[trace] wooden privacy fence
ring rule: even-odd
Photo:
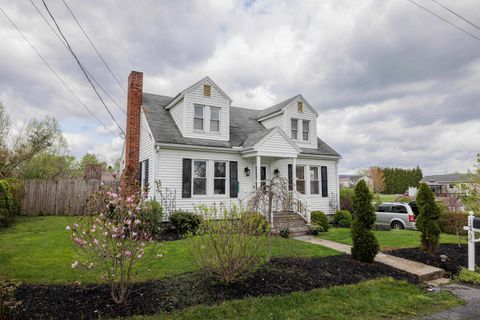
[[[25,184],[25,196],[22,205],[23,214],[34,216],[43,214],[50,215],[83,215],[84,213],[87,198],[93,193],[99,189],[101,182],[97,180],[92,180],[86,181],[82,179],[62,179],[58,180],[28,180]]]

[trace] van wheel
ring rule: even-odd
[[[398,229],[396,230],[403,229],[404,229],[404,227],[402,223],[398,221],[394,221],[393,223],[392,221],[391,228],[394,229]]]

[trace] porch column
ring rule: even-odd
[[[260,187],[261,183],[261,156],[257,155],[256,158],[256,188],[258,189]]]
[[[292,158],[292,190],[295,191],[297,190],[296,185],[296,158]]]

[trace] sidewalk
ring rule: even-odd
[[[413,261],[385,254],[380,252],[375,258],[375,262],[379,262],[400,270],[407,272],[416,276],[423,281],[428,281],[443,278],[444,270],[436,267]],[[349,245],[339,243],[310,236],[301,236],[299,237],[295,237],[295,239],[309,243],[321,245],[347,254],[351,254],[351,246]]]

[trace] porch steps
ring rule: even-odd
[[[308,227],[305,221],[301,216],[296,213],[292,211],[284,211],[280,212],[273,212],[273,223],[272,234],[279,234],[280,230],[287,227],[290,231],[290,236],[293,237],[299,236],[306,235],[308,231]]]

